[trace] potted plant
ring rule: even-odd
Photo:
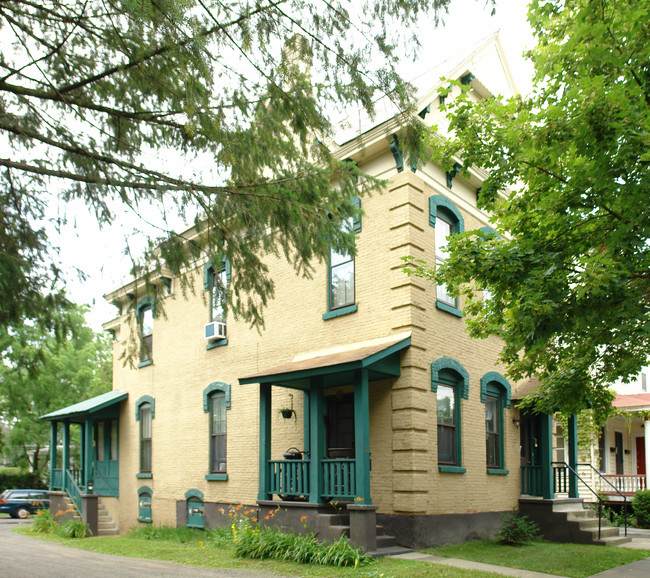
[[[278,412],[282,417],[284,419],[290,419],[293,417],[297,422],[297,415],[295,410],[293,407],[293,394],[289,394],[291,404],[289,408],[285,407],[278,410]]]

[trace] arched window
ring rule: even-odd
[[[185,495],[187,511],[187,526],[195,528],[205,528],[204,501],[203,493],[198,490],[193,489],[187,491]]]
[[[154,399],[150,396],[141,396],[136,403],[136,421],[140,422],[139,437],[140,461],[140,472],[137,477],[151,477],[152,471],[152,421],[154,417]]]
[[[209,308],[208,323],[205,327],[205,336],[209,342],[206,348],[210,349],[217,346],[227,344],[226,333],[227,303],[227,294],[228,288],[231,278],[231,269],[228,260],[225,259],[220,262],[219,266],[214,266],[208,262],[204,267],[204,289],[209,292]]]
[[[511,400],[511,389],[508,381],[497,372],[491,372],[484,375],[481,379],[481,400],[485,405],[486,449],[486,464],[488,473],[503,474],[509,473],[505,469],[504,428],[503,409],[510,406]]]
[[[230,385],[220,382],[216,382],[208,386],[204,391],[204,411],[209,414],[209,473],[206,479],[213,480],[227,480],[227,425],[226,412],[230,407]]]
[[[140,339],[140,362],[139,367],[143,367],[152,363],[153,344],[153,325],[154,299],[150,297],[146,297],[140,300],[136,308],[136,313],[139,327]]]
[[[448,256],[447,246],[449,237],[453,235],[464,231],[464,221],[459,209],[448,199],[440,195],[434,195],[429,198],[430,219],[430,225],[434,227],[435,233],[435,254],[436,266],[444,263]],[[438,285],[436,289],[436,307],[458,316],[462,316],[457,303],[457,299],[449,294],[445,285]]]
[[[152,523],[152,496],[153,492],[152,489],[146,486],[143,486],[138,489],[138,510],[139,514],[138,519],[139,522],[148,523]]]
[[[469,377],[465,369],[455,360],[447,358],[441,358],[431,364],[431,381],[432,391],[436,392],[437,420],[437,442],[439,471],[445,472],[464,473],[465,469],[462,465],[462,443],[461,398],[468,399],[469,383]]]

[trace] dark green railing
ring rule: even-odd
[[[322,462],[322,479],[323,497],[336,500],[352,500],[358,495],[356,485],[356,463],[355,459],[349,458],[342,458],[338,459],[324,459]]]
[[[82,512],[82,508],[81,491],[73,473],[69,470],[65,470],[65,473],[63,482],[63,490],[67,492],[80,513]]]
[[[542,466],[538,465],[528,465],[522,466],[521,489],[521,493],[525,495],[538,496],[542,496]]]
[[[309,473],[311,461],[299,459],[297,460],[273,460],[269,461],[270,475],[270,484],[269,493],[276,494],[282,498],[290,500],[309,495]]]

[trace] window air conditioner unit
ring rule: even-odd
[[[206,340],[225,339],[226,337],[226,323],[220,322],[212,322],[204,325],[204,334]]]

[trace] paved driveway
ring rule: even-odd
[[[7,517],[0,517],[0,575],[4,578],[59,578],[88,577],[99,578],[108,577],[141,578],[145,576],[166,577],[216,577],[261,578],[262,574],[238,570],[223,570],[193,567],[164,561],[148,560],[95,553],[40,540],[19,534],[12,531],[18,524],[25,525],[32,522],[15,520]]]

